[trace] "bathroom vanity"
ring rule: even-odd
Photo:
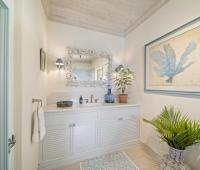
[[[39,169],[41,170],[52,169],[72,163],[78,161],[97,156],[105,153],[114,151],[125,147],[129,145],[137,143],[139,139],[139,105],[133,104],[101,104],[94,106],[76,106],[69,108],[57,108],[56,105],[50,105],[45,108],[46,135],[44,139],[40,144]]]

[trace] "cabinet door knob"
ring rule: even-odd
[[[122,121],[123,119],[123,117],[118,118],[119,121]]]
[[[77,124],[73,123],[68,126],[70,127],[75,127],[76,125]]]

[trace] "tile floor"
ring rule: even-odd
[[[140,144],[136,146],[129,147],[123,150],[128,156],[137,166],[139,169],[140,170],[159,170],[159,164],[160,160],[159,156],[155,153],[149,148],[145,145],[144,144]],[[79,162],[71,165],[69,165],[55,170],[80,170],[79,166]]]

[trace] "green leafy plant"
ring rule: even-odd
[[[127,86],[131,85],[131,84],[133,80],[134,72],[129,69],[130,68],[126,68],[122,65],[120,65],[115,69],[116,77],[114,79],[115,86],[117,86],[119,91],[120,89],[123,95],[124,94],[127,87]]]
[[[198,121],[194,121],[189,119],[187,115],[183,115],[181,111],[179,110],[174,109],[174,107],[167,107],[165,106],[162,111],[160,115],[159,115],[155,118],[151,120],[143,119],[145,122],[149,123],[154,126],[159,134],[161,139],[166,142],[169,146],[179,150],[184,150],[189,146],[197,143],[200,142],[200,122]]]

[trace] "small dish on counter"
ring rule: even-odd
[[[57,104],[57,107],[61,108],[68,107],[72,107],[73,103],[73,101],[59,101],[55,104]]]

